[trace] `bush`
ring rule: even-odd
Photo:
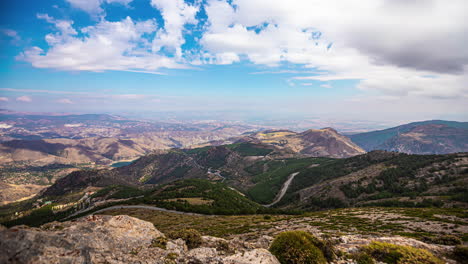
[[[355,253],[350,256],[351,259],[355,260],[357,264],[374,264],[375,262],[375,261],[368,253],[364,252],[357,252],[359,253]]]
[[[278,259],[282,264],[304,264],[327,263],[323,253],[316,245],[319,240],[313,236],[309,233],[302,231],[287,231],[279,234],[274,240],[270,248],[270,250]]]
[[[468,248],[467,246],[459,245],[455,247],[452,253],[452,258],[460,262],[461,263],[466,263],[466,262],[468,258]]]
[[[390,243],[378,242],[374,241],[363,249],[367,253],[377,260],[390,264],[443,264],[444,262],[440,259],[436,257],[431,253],[429,251],[408,246],[395,245]]]
[[[168,241],[166,237],[161,237],[163,236],[155,238],[152,241],[150,246],[153,247],[158,247],[164,249],[166,249],[167,241]]]
[[[424,237],[423,240],[424,242],[429,243],[445,245],[458,245],[462,244],[462,240],[458,237],[453,235],[441,235],[443,236],[433,237]]]
[[[193,229],[182,229],[180,230],[171,232],[167,235],[172,239],[176,239],[180,238],[184,240],[188,248],[191,249],[195,248],[200,246],[202,242],[202,238],[200,233],[197,230]]]

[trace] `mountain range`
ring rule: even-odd
[[[468,151],[468,122],[461,122],[437,120],[416,122],[403,125],[382,130],[349,135],[350,139],[366,151],[379,150],[396,151],[411,154],[444,154],[449,153],[464,152]]]

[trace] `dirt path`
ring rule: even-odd
[[[286,192],[289,187],[289,186],[296,175],[300,173],[299,172],[295,172],[295,173],[290,174],[288,178],[284,184],[283,185],[280,191],[276,196],[272,203],[263,206],[267,207],[270,207],[277,203],[282,199]]]

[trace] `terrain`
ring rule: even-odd
[[[425,256],[413,263],[456,263],[466,251],[467,232],[468,153],[421,155],[384,151],[373,151],[366,153],[349,140],[332,129],[327,128],[299,133],[283,130],[267,130],[196,145],[192,148],[155,150],[133,161],[114,168],[104,165],[78,168],[76,164],[49,165],[11,169],[4,177],[32,171],[42,178],[44,187],[37,196],[21,197],[22,190],[12,183],[2,188],[9,190],[16,188],[18,194],[11,202],[0,207],[0,223],[6,227],[0,229],[0,241],[7,241],[0,249],[6,261],[31,261],[39,263],[69,260],[181,263],[196,261],[203,263],[252,263],[257,259],[267,263],[279,263],[275,251],[270,249],[273,241],[286,231],[307,231],[329,247],[320,249],[329,263],[361,263],[362,254],[376,262],[380,255],[371,253],[378,246],[385,246],[405,252],[417,252]],[[71,172],[54,179],[46,173],[54,170]],[[119,250],[113,252],[102,251],[97,242]],[[172,232],[189,232],[182,239],[175,237]],[[19,255],[18,250],[28,243],[34,245]],[[158,235],[139,238],[141,232]],[[23,176],[23,184],[33,184]],[[90,243],[80,244],[85,236]],[[198,237],[196,246],[192,245],[194,237]],[[5,196],[14,197],[13,191]]]
[[[219,145],[237,142],[247,142],[273,145],[278,148],[293,153],[301,154],[313,157],[322,157],[345,158],[365,153],[365,151],[355,144],[347,137],[342,135],[332,128],[324,128],[322,129],[310,129],[299,133],[287,130],[267,130],[249,134],[241,137],[237,137],[222,141],[209,142],[206,144],[202,144],[194,146],[195,147],[214,145]]]
[[[4,141],[0,143],[0,181],[9,185],[5,185],[5,192],[10,185],[33,184],[46,187],[65,175],[78,170],[102,170],[110,167],[118,167],[132,162],[137,158],[153,152],[157,154],[139,161],[139,168],[144,163],[160,164],[158,173],[167,178],[165,169],[178,168],[173,174],[191,175],[186,177],[202,177],[210,167],[217,168],[217,159],[225,163],[225,173],[237,172],[236,166],[247,166],[255,160],[268,154],[268,158],[275,156],[284,157],[313,157],[317,156],[336,157],[347,157],[364,153],[364,151],[333,129],[309,130],[299,133],[288,131],[269,131],[253,133],[249,132],[254,127],[235,125],[221,125],[207,124],[181,125],[140,122],[107,115],[47,116],[17,116],[13,115],[5,118],[11,129],[25,129],[39,138],[45,135],[37,124],[48,123],[58,138],[48,138]],[[119,170],[103,174],[132,173],[139,176],[138,181],[146,183],[162,183],[165,179],[159,180],[157,175],[151,179],[143,171],[133,172]],[[96,126],[102,126],[115,137],[102,137],[80,138],[83,132],[96,131]],[[207,157],[202,157],[196,147],[203,146],[218,145],[224,142],[233,142],[229,148],[221,146],[217,149],[210,150]],[[252,183],[249,179],[251,174],[242,173],[234,180],[241,189]],[[23,198],[37,193],[38,188],[26,188]],[[258,144],[263,151],[256,153],[246,153],[256,149],[250,147]],[[181,152],[169,149],[194,147],[195,149]],[[79,125],[71,128],[65,126],[80,121]],[[4,129],[4,135],[12,135],[8,129]],[[169,150],[164,156],[159,155],[162,150]],[[151,162],[151,157],[164,160]],[[212,171],[211,176],[216,178],[216,171]],[[69,129],[78,131],[73,134]],[[186,158],[182,153],[190,154]],[[134,178],[132,184],[138,184]],[[141,128],[143,132],[137,133]],[[162,128],[164,132],[157,131]],[[154,170],[147,167],[148,171]]]
[[[379,206],[392,207],[408,207],[467,208],[468,153],[437,155],[412,155],[392,152],[376,151],[344,159],[320,157],[291,157],[291,153],[274,145],[244,142],[227,145],[180,150],[175,149],[145,156],[126,166],[110,169],[75,171],[57,181],[34,198],[0,207],[0,215],[5,225],[42,223],[88,213],[117,204],[137,205],[142,204],[178,211],[207,214],[291,213],[338,208]],[[285,195],[277,199],[279,192]]]
[[[109,215],[93,215],[84,217],[74,221],[54,222],[35,228],[24,226],[0,229],[0,261],[7,263],[91,262],[159,263],[250,263],[277,264],[280,256],[272,247],[279,237],[289,231],[301,231],[313,236],[324,259],[322,263],[374,263],[384,256],[407,259],[403,263],[463,263],[464,251],[466,247],[461,246],[462,241],[450,233],[466,232],[466,217],[460,211],[448,210],[421,209],[418,214],[412,210],[373,208],[364,212],[360,209],[350,209],[311,213],[299,216],[281,215],[213,216],[195,215],[187,215],[165,212],[156,212],[144,209],[123,209],[105,212]],[[384,250],[377,255],[368,250],[377,245],[400,250],[393,253]],[[363,262],[363,253],[366,258],[368,262]]]
[[[91,169],[103,169],[129,163],[141,156],[148,154],[156,150],[185,147],[204,142],[223,139],[240,135],[246,132],[259,130],[258,127],[232,123],[212,122],[197,122],[191,123],[147,121],[143,120],[132,120],[120,116],[101,114],[83,114],[79,115],[48,113],[26,113],[4,110],[0,110],[0,180],[2,191],[0,203],[5,203],[32,196],[44,188],[51,185],[58,179],[76,170]]]
[[[356,134],[349,135],[352,141],[367,151],[378,150],[396,151],[411,154],[443,154],[461,152],[468,152],[468,122],[461,122],[438,120],[429,121],[415,122],[387,129]]]

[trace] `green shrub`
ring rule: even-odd
[[[452,253],[452,258],[460,262],[461,263],[466,263],[468,259],[468,248],[467,246],[459,245],[455,247]]]
[[[309,233],[302,231],[288,231],[279,234],[274,240],[270,248],[270,250],[278,259],[282,264],[305,264],[326,263],[326,260],[322,252],[316,245],[318,239],[313,236]]]
[[[436,257],[431,253],[427,250],[415,248],[410,246],[406,246],[396,245],[388,243],[374,241],[363,249],[367,253],[377,260],[390,264],[443,264],[444,262],[440,259]]]
[[[193,229],[182,229],[180,230],[171,232],[167,235],[172,239],[176,239],[180,238],[184,240],[188,248],[191,249],[195,248],[200,246],[202,242],[202,238],[200,233],[197,230]]]
[[[166,249],[166,247],[168,240],[166,237],[162,237],[162,236],[153,239],[150,246],[153,247],[158,247],[164,249]]]
[[[375,261],[368,253],[364,252],[357,252],[359,253],[355,253],[350,256],[351,259],[355,260],[357,264],[374,264],[375,262]]]

